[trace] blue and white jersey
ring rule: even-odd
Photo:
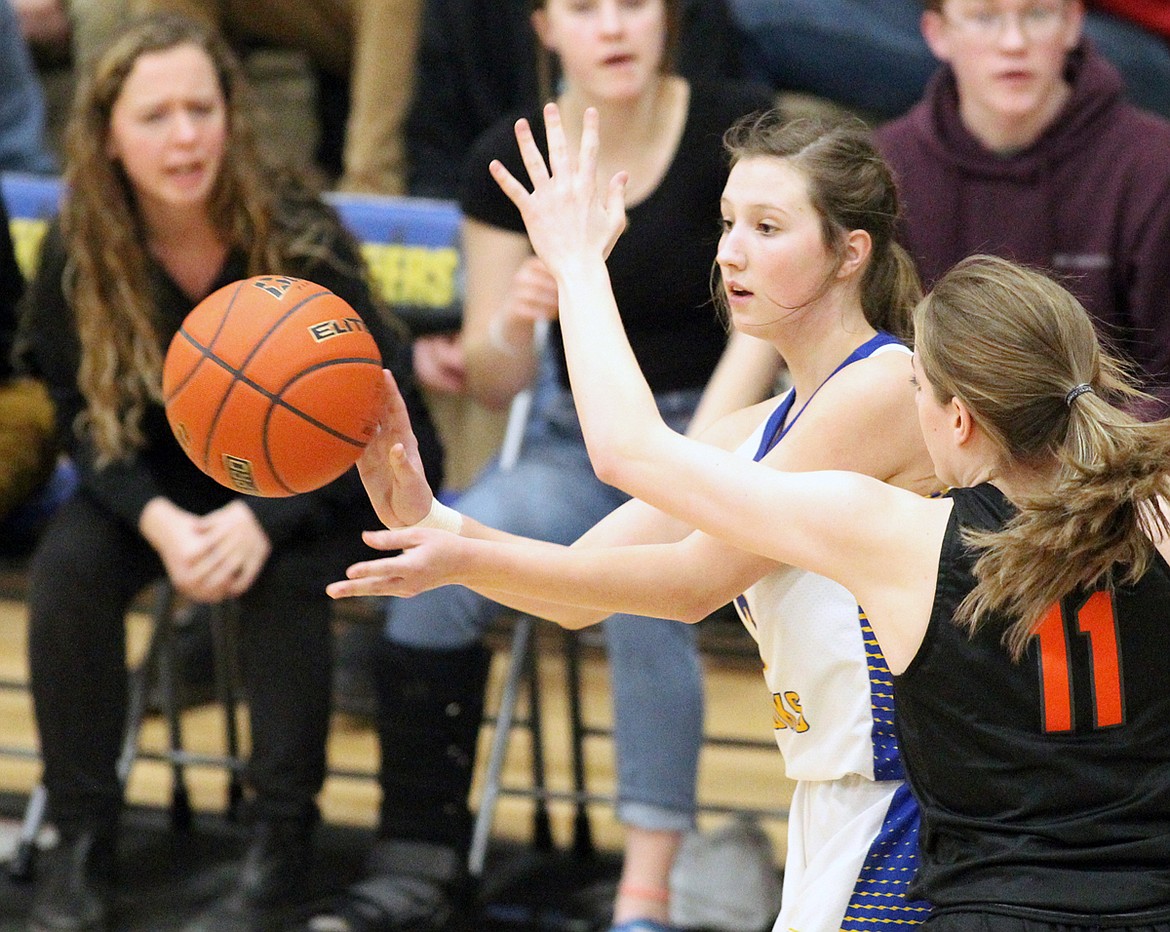
[[[772,695],[774,732],[784,758],[787,776],[795,780],[832,780],[853,773],[868,779],[901,779],[903,775],[896,747],[893,721],[892,678],[866,620],[851,592],[832,580],[798,569],[784,566],[760,580],[735,600],[737,613],[759,646],[765,678]],[[785,437],[800,415],[789,417],[794,395],[790,390],[771,415],[739,448],[739,452],[759,460]],[[887,351],[910,352],[890,334],[879,333],[856,350],[833,373],[856,361]]]
[[[775,932],[877,932],[895,924],[917,925],[928,917],[928,907],[903,897],[916,868],[918,812],[904,780],[896,739],[893,712],[893,680],[865,616],[850,592],[835,582],[800,569],[781,567],[754,584],[734,602],[741,619],[757,643],[772,701],[774,730],[788,777],[798,782],[790,812],[782,907]],[[741,454],[759,460],[782,439],[801,414],[790,415],[794,396],[790,390],[771,415],[738,449]],[[856,350],[833,374],[851,363],[884,352],[910,352],[890,334],[879,333]]]

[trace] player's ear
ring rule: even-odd
[[[872,238],[867,231],[859,229],[851,231],[844,236],[844,251],[841,263],[837,272],[838,278],[845,279],[857,273],[864,265],[872,251]]]
[[[956,446],[961,446],[967,443],[972,437],[976,428],[976,423],[972,414],[966,403],[954,395],[949,403],[952,433]]]

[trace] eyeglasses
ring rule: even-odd
[[[1040,42],[1052,39],[1059,33],[1065,22],[1066,2],[1054,3],[1034,3],[1015,13],[985,7],[961,10],[943,16],[953,26],[975,39],[991,42],[1000,39],[1012,20],[1021,34],[1029,41]]]

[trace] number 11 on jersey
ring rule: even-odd
[[[1124,712],[1116,612],[1112,592],[1100,591],[1092,594],[1077,610],[1074,618],[1068,618],[1061,605],[1053,605],[1036,630],[1040,651],[1043,727],[1048,734],[1074,730],[1072,695],[1078,684],[1074,682],[1069,636],[1078,634],[1087,640],[1090,662],[1089,673],[1095,728],[1118,726],[1124,722]]]

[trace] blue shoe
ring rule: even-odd
[[[610,932],[683,932],[679,928],[649,919],[634,919],[611,927]]]

